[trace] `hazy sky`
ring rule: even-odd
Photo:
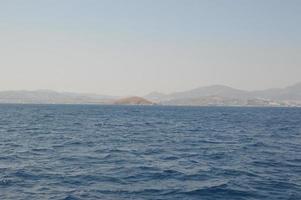
[[[295,0],[42,0],[0,0],[0,90],[32,89],[51,89],[61,91],[88,92],[117,95],[144,94],[153,91],[168,92],[179,91],[212,84],[223,84],[237,88],[250,90],[285,86],[301,81],[301,0]]]

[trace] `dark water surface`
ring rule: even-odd
[[[284,199],[301,200],[301,108],[254,108],[190,107],[97,106],[79,105],[0,105],[0,199],[18,200],[51,199],[110,199],[114,200],[125,199],[213,199],[249,199]]]

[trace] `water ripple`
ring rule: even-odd
[[[110,200],[133,199],[169,199],[208,200],[223,199],[236,200],[275,199],[301,199],[301,108],[248,108],[198,107],[122,106],[44,105],[0,105],[0,199],[14,200],[29,199],[91,200],[98,199]]]

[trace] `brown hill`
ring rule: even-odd
[[[154,103],[148,100],[141,97],[133,96],[135,97],[130,97],[119,99],[114,102],[114,104],[123,105],[153,105]]]

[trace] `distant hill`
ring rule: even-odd
[[[214,86],[201,87],[191,90],[187,91],[174,93],[169,96],[173,99],[193,98],[205,97],[210,96],[220,96],[230,98],[247,98],[248,96],[248,92],[241,90],[235,89],[227,86],[219,85],[212,85]]]
[[[10,103],[33,104],[104,104],[109,102],[115,97],[101,95],[91,94],[83,94],[63,92],[59,92],[48,90],[37,90],[35,91],[6,91],[0,92],[0,103]]]
[[[141,97],[133,96],[135,97],[130,97],[119,99],[115,101],[114,100],[114,104],[121,105],[153,105],[154,103],[148,100]]]
[[[284,88],[269,89],[265,90],[255,91],[246,91],[233,88],[226,86],[220,85],[216,85],[204,87],[200,87],[195,89],[186,91],[167,94],[158,93],[154,92],[145,96],[149,100],[158,102],[164,105],[220,105],[227,106],[227,105],[248,106],[297,106],[301,105],[301,83],[300,83]]]
[[[230,98],[247,98],[248,96],[248,92],[221,85],[213,85],[211,86],[201,87],[191,90],[181,92],[177,92],[169,94],[165,94],[159,93],[154,92],[147,95],[145,97],[150,100],[154,100],[162,102],[163,101],[169,101],[179,99],[192,99],[211,96],[218,96]]]
[[[259,91],[250,92],[253,97],[258,97],[271,99],[278,100],[286,100],[297,101],[301,101],[301,82],[294,85],[283,88],[277,88]]]
[[[153,92],[145,96],[144,98],[135,96],[126,98],[118,99],[120,97],[103,95],[83,93],[58,92],[50,90],[22,91],[4,91],[0,92],[0,103],[34,104],[108,104],[131,105],[154,105],[152,104],[169,105],[218,106],[301,106],[301,82],[294,85],[283,88],[278,88],[255,91],[245,91],[221,85],[216,85],[201,87],[186,91],[172,93],[170,94],[165,94],[157,92]]]

